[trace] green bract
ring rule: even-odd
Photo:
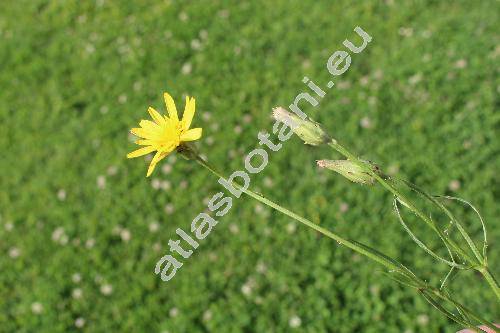
[[[326,168],[334,171],[342,175],[353,182],[363,184],[372,185],[375,181],[374,177],[367,172],[365,168],[356,163],[349,160],[318,160],[317,163],[319,167]],[[378,168],[374,165],[368,161],[364,161],[360,163],[365,163],[367,167],[370,167],[374,172],[378,172]]]

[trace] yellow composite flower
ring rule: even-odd
[[[147,171],[147,178],[151,175],[157,163],[178,147],[183,142],[193,141],[199,139],[202,134],[202,128],[189,129],[195,112],[195,98],[186,97],[186,102],[182,120],[179,120],[177,110],[173,98],[165,91],[164,98],[168,114],[163,116],[157,111],[151,107],[147,109],[153,120],[141,120],[139,124],[140,128],[132,128],[130,132],[140,138],[142,138],[135,143],[144,147],[138,149],[128,154],[126,158],[133,158],[145,155],[156,151]]]

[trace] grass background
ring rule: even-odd
[[[93,332],[454,332],[459,328],[441,316],[412,291],[395,284],[379,273],[379,266],[246,198],[241,198],[168,284],[152,273],[157,260],[168,252],[167,240],[174,237],[177,226],[187,230],[191,220],[206,207],[206,200],[220,188],[215,179],[191,163],[173,157],[161,165],[150,179],[145,178],[147,162],[125,159],[125,154],[135,148],[127,131],[145,116],[148,105],[164,111],[161,93],[167,89],[183,109],[183,93],[197,97],[196,125],[205,128],[200,147],[212,162],[228,172],[243,168],[243,156],[257,145],[258,130],[271,131],[270,107],[288,104],[307,87],[300,81],[306,75],[322,87],[330,78],[325,65],[330,54],[342,48],[343,39],[355,41],[354,26],[360,26],[374,38],[363,52],[353,56],[351,66],[317,108],[303,108],[311,116],[325,125],[335,137],[365,158],[436,193],[456,195],[475,202],[489,226],[490,258],[494,271],[499,275],[499,117],[498,110],[499,4],[495,1],[239,1],[3,1],[0,6],[0,143],[4,150],[0,162],[0,332],[57,332],[81,330]],[[362,241],[398,258],[434,283],[447,272],[412,244],[401,229],[391,209],[391,197],[381,189],[357,186],[332,173],[317,172],[314,159],[339,157],[324,149],[307,149],[294,137],[277,153],[271,155],[267,169],[252,179],[252,186],[274,200],[347,237]],[[485,284],[476,274],[464,273],[452,283],[460,299],[492,319],[499,318],[500,309]],[[474,216],[456,206],[476,236],[480,235]],[[431,244],[437,244],[418,223],[411,224]]]

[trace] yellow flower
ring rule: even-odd
[[[143,139],[136,141],[137,145],[146,146],[127,154],[127,158],[133,158],[145,155],[150,153],[156,151],[147,171],[147,178],[151,175],[157,163],[164,158],[175,149],[183,142],[198,140],[202,134],[202,128],[189,129],[195,112],[195,98],[186,97],[186,102],[182,120],[179,120],[177,110],[173,98],[165,91],[164,98],[168,113],[168,116],[163,116],[150,106],[148,111],[154,121],[146,120],[141,120],[139,124],[141,128],[132,128],[131,133]]]

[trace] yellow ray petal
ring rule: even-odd
[[[170,152],[160,151],[158,151],[153,158],[148,168],[147,175],[148,178],[152,173],[157,163],[162,159],[167,156]]]
[[[158,151],[155,155],[150,163],[150,164],[147,171],[147,177],[149,177],[152,173],[159,159],[160,154],[161,156],[161,151]]]
[[[143,147],[136,150],[128,154],[127,153],[127,158],[133,158],[145,155],[154,151],[156,148],[152,146],[146,146],[148,147]]]
[[[186,97],[186,103],[183,115],[183,119],[182,120],[184,124],[184,129],[189,129],[190,126],[195,112],[195,99],[193,98]]]
[[[196,129],[191,129],[183,133],[180,138],[182,142],[183,141],[192,141],[196,140],[200,138],[202,134],[202,128],[194,128]]]
[[[174,121],[174,122],[178,122],[178,116],[177,111],[174,100],[173,99],[166,91],[164,94],[164,98],[167,109],[168,114],[170,119]]]
[[[160,114],[160,113],[153,108],[149,106],[148,111],[154,121],[160,126],[165,124],[165,120]]]
[[[143,139],[141,140],[137,140],[135,143],[135,144],[144,146],[155,145],[157,142],[155,140],[147,139]]]
[[[149,177],[152,173],[153,172],[156,165],[156,163],[151,162],[148,168],[147,173],[147,177]]]
[[[155,164],[157,163],[164,157],[165,153],[163,150],[159,150],[155,155],[152,160],[151,162]]]
[[[141,138],[149,138],[153,136],[151,132],[148,131],[143,128],[133,128],[129,131],[133,134]]]
[[[156,123],[149,120],[141,120],[139,124],[141,127],[148,131],[160,131],[161,129],[161,127],[157,124]]]

